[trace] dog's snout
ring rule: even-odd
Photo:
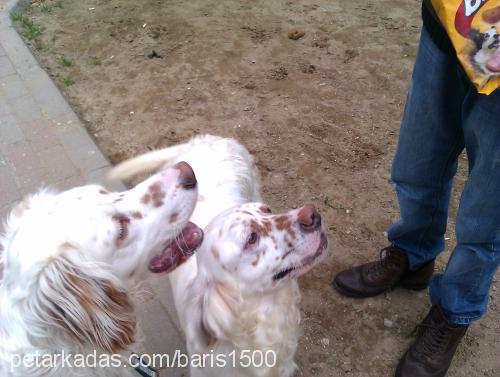
[[[303,231],[308,232],[315,231],[321,227],[321,217],[315,207],[311,204],[305,204],[299,211],[297,217],[298,222],[300,227]]]
[[[188,189],[193,189],[195,188],[197,184],[197,180],[194,172],[192,168],[187,162],[182,161],[173,166],[180,171],[180,177],[179,175],[180,184],[183,188]]]

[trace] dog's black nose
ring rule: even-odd
[[[187,162],[182,161],[178,163],[173,166],[180,171],[179,181],[181,186],[186,189],[193,189],[195,188],[197,184],[197,180],[194,172],[192,168]]]
[[[318,230],[321,226],[321,217],[320,215],[312,204],[306,204],[299,210],[298,217],[298,222],[301,229],[305,232],[310,232]]]

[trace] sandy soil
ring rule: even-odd
[[[114,163],[147,150],[179,142],[197,133],[210,133],[235,137],[242,141],[256,157],[263,178],[265,199],[278,211],[310,200],[320,208],[328,227],[332,253],[325,263],[301,279],[303,294],[304,331],[298,354],[302,376],[390,376],[400,356],[411,340],[409,334],[430,308],[427,293],[396,290],[381,297],[362,301],[342,298],[329,285],[333,275],[342,269],[378,256],[378,250],[387,244],[383,232],[398,214],[395,196],[389,181],[390,166],[415,53],[420,25],[420,2],[416,0],[263,1],[227,0],[186,1],[76,0],[34,1],[25,13],[45,30],[30,43],[40,61],[64,92],[106,154]],[[470,329],[449,373],[453,377],[500,376],[500,284],[498,274],[491,295],[489,314]],[[453,244],[453,218],[464,173],[463,165],[457,178],[451,212],[448,247],[439,259],[439,269],[443,268]],[[288,39],[288,31],[300,28],[306,34],[298,40]],[[384,327],[384,319],[393,320],[393,327]]]

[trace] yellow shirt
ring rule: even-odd
[[[480,93],[489,94],[500,85],[500,74],[489,71],[486,65],[488,61],[496,52],[500,46],[500,0],[430,0],[435,11],[451,40],[459,58],[467,74]]]

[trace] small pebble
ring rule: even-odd
[[[384,319],[384,326],[388,328],[394,327],[393,326],[393,321],[392,321],[388,319]]]
[[[305,33],[302,29],[294,28],[288,32],[288,38],[293,40],[297,40],[301,38],[305,35]]]
[[[352,303],[352,308],[353,306],[354,311],[358,313],[362,311],[362,305],[358,303]]]
[[[328,347],[330,343],[330,339],[328,338],[322,338],[321,341],[321,345],[322,343],[323,347]]]
[[[350,372],[352,369],[352,368],[351,364],[347,362],[343,362],[341,365],[341,369],[346,373]]]

